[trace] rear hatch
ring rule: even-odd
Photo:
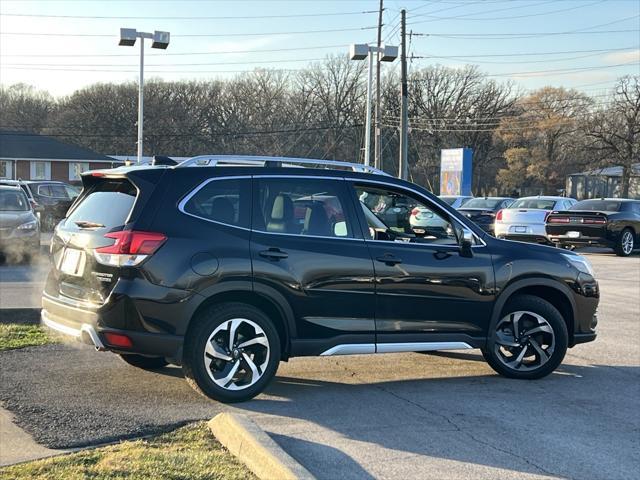
[[[571,210],[567,211],[554,211],[549,214],[546,223],[546,230],[549,235],[561,235],[574,238],[589,237],[593,237],[597,238],[605,236],[608,218],[606,212],[590,211]]]
[[[154,189],[150,182],[139,182],[137,187],[134,183],[135,179],[124,176],[108,176],[98,173],[83,176],[83,192],[66,217],[56,228],[51,243],[52,270],[47,281],[45,292],[50,296],[67,298],[78,302],[100,305],[104,303],[120,277],[132,273],[126,269],[137,261],[136,255],[114,255],[125,252],[122,248],[124,240],[129,239],[129,234],[141,209],[141,205],[150,195],[149,189]],[[142,184],[145,188],[144,194],[138,186]]]

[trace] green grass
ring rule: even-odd
[[[118,444],[25,463],[0,469],[0,476],[3,480],[18,479],[54,480],[60,479],[71,480],[90,479],[94,480],[113,479],[141,480],[146,479],[188,479],[192,480],[217,479],[252,479],[256,478],[248,469],[227,451],[215,439],[204,422],[199,422],[153,438],[144,440],[125,441]]]
[[[0,351],[12,349],[24,348],[25,347],[42,345],[55,342],[56,341],[47,334],[40,325],[8,323],[0,323]]]

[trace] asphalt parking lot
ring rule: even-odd
[[[86,445],[157,432],[193,420],[211,417],[224,409],[250,414],[280,445],[319,478],[567,478],[610,479],[637,478],[640,465],[640,255],[622,259],[608,253],[589,253],[602,287],[598,341],[571,349],[559,371],[540,381],[514,381],[496,376],[477,353],[405,354],[294,359],[281,365],[277,377],[267,391],[252,401],[230,407],[201,398],[185,384],[179,368],[169,367],[155,374],[128,367],[115,356],[78,345],[59,345],[30,348],[0,353],[1,370],[0,401],[14,416],[17,423],[44,445],[57,448]],[[37,268],[0,266],[1,294],[5,296],[5,279],[12,285],[15,302],[37,288]]]

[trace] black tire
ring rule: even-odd
[[[502,312],[497,321],[491,324],[487,341],[487,347],[482,350],[482,354],[489,365],[498,373],[506,377],[518,379],[538,379],[544,377],[554,371],[563,361],[568,345],[568,335],[566,323],[559,311],[550,303],[539,297],[531,295],[517,295],[508,300]],[[553,353],[545,357],[546,361],[536,368],[534,363],[528,370],[517,369],[506,365],[505,358],[500,351],[500,346],[497,341],[497,329],[503,320],[513,312],[531,312],[543,318],[550,327],[553,333]],[[524,347],[514,347],[525,351],[524,355],[529,358],[535,353],[531,342],[526,347],[526,339]],[[531,334],[531,339],[535,340],[537,345],[541,345],[541,339]],[[527,318],[533,317],[525,315],[521,321],[525,322]],[[540,336],[549,334],[540,332]],[[541,356],[534,356],[534,359],[541,358]],[[525,335],[524,339],[530,338]]]
[[[277,331],[270,319],[260,310],[250,305],[239,303],[226,303],[213,306],[206,310],[193,320],[194,324],[190,328],[185,340],[182,368],[187,382],[197,391],[207,397],[225,403],[232,403],[246,401],[258,395],[267,385],[276,373],[281,356],[281,342]],[[266,364],[257,381],[238,390],[230,390],[219,385],[212,379],[209,372],[216,373],[205,363],[205,348],[210,337],[217,329],[233,319],[249,320],[261,328],[268,342],[268,347],[262,361],[262,365]],[[239,362],[243,370],[248,374],[248,367],[240,352],[240,357],[229,362],[220,361],[222,366],[226,363]],[[211,366],[217,361],[211,357]],[[237,355],[228,349],[226,353]]]
[[[164,367],[170,363],[163,357],[149,357],[140,355],[132,354],[119,354],[120,358],[129,365],[146,370],[156,370]]]
[[[627,227],[623,229],[620,235],[617,240],[615,245],[614,250],[617,256],[625,257],[631,255],[635,246],[635,240],[634,233],[632,229]],[[629,241],[631,246],[630,249],[624,244]]]

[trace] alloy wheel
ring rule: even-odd
[[[627,255],[631,254],[633,250],[634,244],[633,234],[629,231],[627,231],[629,230],[625,231],[622,237],[622,249],[625,255]]]
[[[269,361],[270,349],[269,342],[263,329],[254,322],[245,318],[234,318],[220,324],[210,335],[205,345],[204,356],[205,368],[211,380],[221,387],[227,390],[242,390],[255,384],[263,375]]]
[[[496,327],[494,347],[497,359],[510,369],[518,371],[528,371],[538,369],[548,362],[553,354],[555,347],[555,335],[553,329],[547,320],[540,315],[529,311],[515,311],[502,318]]]

